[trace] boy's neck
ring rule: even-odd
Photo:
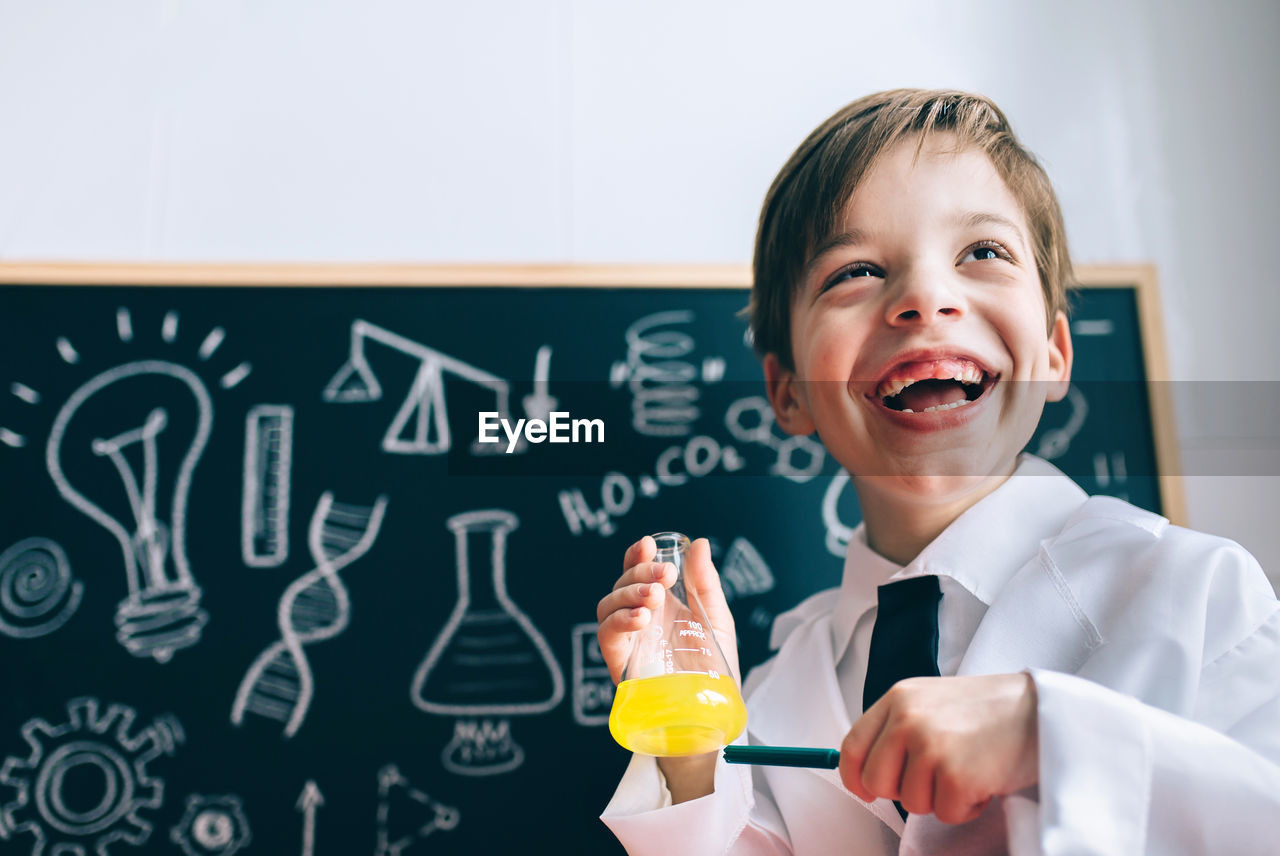
[[[1013,472],[1015,465],[1011,465],[1006,472],[985,476],[963,477],[949,480],[944,491],[934,479],[933,490],[904,491],[899,480],[887,477],[853,478],[862,512],[868,546],[875,552],[896,564],[904,566],[910,563],[958,517],[1005,482]]]

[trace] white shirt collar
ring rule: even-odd
[[[840,592],[832,620],[834,651],[837,662],[847,646],[860,616],[877,604],[877,587],[888,581],[926,575],[949,576],[989,607],[1007,580],[1038,551],[1040,542],[1060,532],[1066,520],[1087,498],[1087,494],[1051,463],[1024,453],[1010,479],[959,516],[907,566],[900,566],[870,550],[863,523],[853,531],[846,555]]]

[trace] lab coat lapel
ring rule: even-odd
[[[1003,588],[984,616],[957,670],[958,675],[1011,673],[1034,667],[1075,674],[1090,655],[1104,640],[1047,550],[1042,546],[1036,557],[1024,565]]]
[[[752,696],[761,702],[753,706],[748,725],[752,742],[761,745],[802,746],[838,748],[852,725],[836,680],[829,621],[824,618],[797,629],[795,634],[812,634],[812,638],[798,641],[780,651],[768,675]],[[905,825],[891,802],[883,799],[868,804],[857,798],[843,786],[838,770],[810,769],[802,771],[809,776],[821,780],[830,786],[832,798],[844,803],[851,802],[868,810],[900,835]]]

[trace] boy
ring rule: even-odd
[[[869,96],[846,107],[813,132],[783,168],[766,197],[757,239],[750,320],[777,423],[793,435],[815,431],[855,482],[864,519],[850,544],[841,587],[810,598],[774,623],[775,655],[745,682],[749,743],[841,747],[840,770],[728,766],[716,755],[655,759],[636,756],[603,817],[631,853],[871,854],[904,853],[1245,853],[1272,846],[1280,826],[1280,604],[1254,559],[1231,542],[1185,530],[1111,497],[1090,498],[1047,462],[1022,454],[1046,403],[1066,394],[1073,352],[1064,307],[1070,266],[1059,208],[1047,178],[991,101],[967,93],[900,90]],[[617,681],[635,632],[645,626],[675,570],[652,562],[654,543],[646,537],[626,551],[623,574],[598,609],[600,647]],[[686,568],[735,669],[734,628],[704,541],[697,541]],[[929,662],[896,684],[879,669],[923,633]],[[890,625],[905,584],[925,597],[907,610],[909,633]]]

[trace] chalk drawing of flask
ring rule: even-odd
[[[478,510],[455,515],[445,525],[454,532],[458,598],[451,615],[414,675],[410,696],[416,706],[425,712],[457,717],[453,738],[444,748],[441,759],[446,770],[463,775],[491,775],[515,770],[523,762],[524,752],[511,736],[509,716],[541,714],[555,707],[564,697],[564,675],[544,637],[506,592],[506,535],[519,525],[517,516],[504,510]]]

